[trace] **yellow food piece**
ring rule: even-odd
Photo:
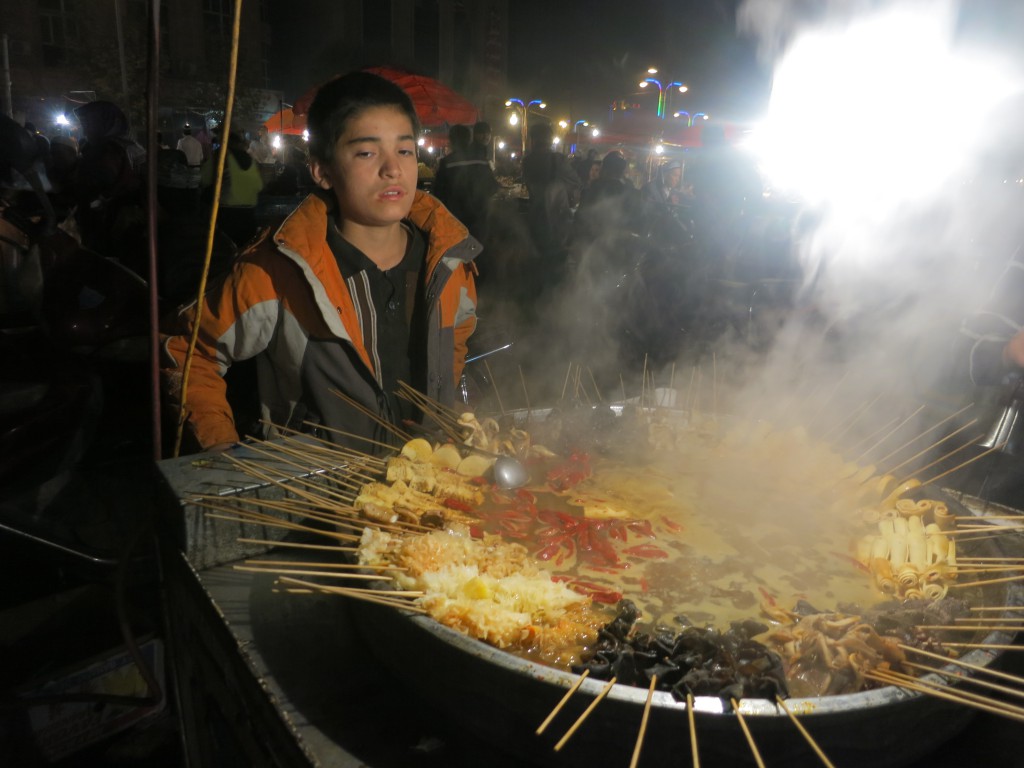
[[[439,447],[431,456],[430,461],[435,465],[455,471],[463,459],[457,448],[451,444],[446,444]]]
[[[484,475],[494,463],[494,459],[477,454],[470,454],[461,460],[456,469],[457,474],[466,477],[479,477]]]
[[[433,449],[430,443],[426,440],[422,438],[414,438],[406,443],[401,450],[401,455],[414,461],[425,462],[429,461],[433,453]]]
[[[478,576],[470,579],[462,586],[462,592],[464,596],[473,599],[484,599],[490,597],[491,592],[484,580]]]

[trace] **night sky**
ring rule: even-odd
[[[570,112],[575,119],[602,120],[612,100],[641,92],[637,86],[649,66],[658,67],[661,82],[682,81],[690,87],[686,95],[675,94],[672,106],[739,119],[757,114],[765,104],[769,93],[770,71],[756,62],[755,41],[736,35],[735,13],[738,0],[592,0],[588,2],[559,3],[548,0],[526,0],[511,4],[508,78],[512,94],[524,99],[543,98],[563,113]]]

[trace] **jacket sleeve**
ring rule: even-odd
[[[190,368],[185,404],[186,423],[203,449],[222,443],[236,441],[238,436],[232,411],[227,399],[224,375],[234,362],[250,358],[267,348],[273,333],[279,302],[272,292],[272,282],[264,270],[250,262],[240,261],[221,283],[212,287],[205,296],[197,343]],[[198,306],[194,303],[180,310],[170,334],[163,342],[162,387],[168,405],[176,411],[180,407],[185,358]]]

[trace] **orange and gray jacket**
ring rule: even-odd
[[[255,357],[263,418],[268,423],[302,430],[302,422],[310,418],[330,428],[371,437],[380,436],[380,426],[341,399],[319,390],[334,387],[361,403],[366,408],[386,418],[386,400],[360,328],[360,318],[327,240],[328,203],[316,193],[307,197],[272,236],[264,238],[240,256],[230,273],[206,294],[197,345],[190,370],[186,411],[187,423],[202,448],[239,439],[222,378],[233,362]],[[427,243],[425,290],[428,312],[426,395],[451,406],[465,360],[468,340],[476,325],[475,259],[482,247],[436,199],[418,191],[408,219],[423,232]],[[184,360],[196,307],[195,303],[180,309],[170,336],[164,340],[163,386],[171,405],[179,403]],[[329,349],[331,358],[325,365],[323,349]]]

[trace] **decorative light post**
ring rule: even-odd
[[[678,87],[679,92],[684,93],[689,89],[686,85],[678,81],[674,81],[664,85],[658,80],[652,77],[648,77],[639,83],[639,87],[646,88],[648,84],[653,84],[657,86],[659,90],[657,113],[658,117],[664,118],[667,99],[667,95],[673,88]],[[652,68],[648,72],[652,74],[658,72]]]
[[[546,104],[543,100],[537,99],[531,100],[527,102],[517,98],[510,98],[505,103],[505,107],[513,107],[514,104],[522,114],[521,123],[522,150],[525,154],[526,149],[529,108],[534,105],[538,105],[540,109],[546,108]],[[509,121],[511,125],[515,125],[519,120],[518,115],[514,112]]]
[[[577,120],[574,125],[575,141],[570,151],[574,153],[577,149],[579,142],[579,131],[580,125],[587,126],[591,124],[586,120]]]

